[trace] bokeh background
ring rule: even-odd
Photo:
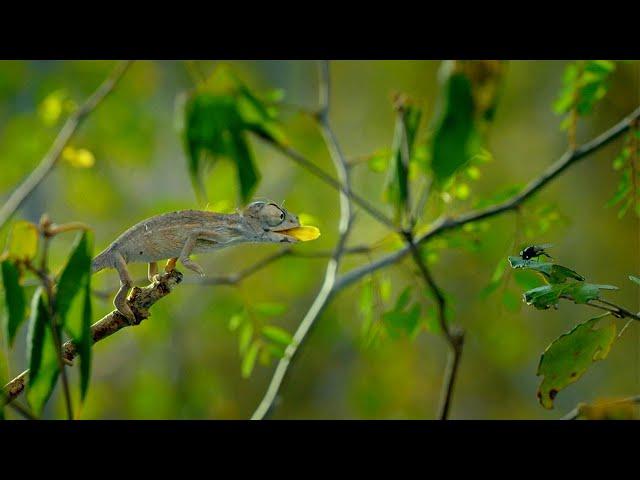
[[[551,341],[596,311],[564,302],[558,311],[537,311],[520,303],[522,289],[512,277],[489,296],[481,295],[499,262],[519,249],[513,234],[540,220],[539,208],[554,212],[537,243],[552,242],[554,258],[596,282],[621,286],[610,298],[635,311],[640,310],[638,289],[626,276],[640,273],[638,219],[630,213],[618,220],[616,209],[604,207],[615,192],[620,175],[610,165],[621,147],[620,139],[563,173],[526,206],[519,224],[512,212],[489,221],[483,231],[469,233],[474,249],[464,248],[468,241],[454,242],[434,256],[433,272],[452,302],[454,321],[467,328],[467,339],[451,413],[451,418],[514,419],[556,419],[579,402],[640,393],[640,326],[632,325],[604,361],[596,363],[580,381],[560,393],[552,412],[539,407],[535,394],[539,379],[535,374],[541,352]],[[90,389],[80,419],[248,419],[262,397],[276,363],[258,364],[249,378],[242,378],[237,332],[229,329],[230,318],[245,306],[267,302],[285,305],[286,310],[269,321],[293,333],[321,285],[326,259],[284,258],[249,278],[238,287],[197,285],[187,269],[185,283],[152,308],[152,318],[96,345]],[[199,207],[188,175],[183,144],[177,128],[176,97],[194,86],[184,61],[136,61],[111,96],[87,119],[70,145],[91,151],[96,163],[88,169],[62,162],[14,217],[35,221],[46,211],[55,222],[82,221],[94,227],[96,252],[107,246],[119,233],[144,218],[170,210]],[[363,318],[359,309],[360,283],[340,293],[319,320],[292,371],[274,418],[433,418],[437,409],[447,349],[442,338],[424,329],[414,338],[381,336],[372,346],[363,341]],[[470,199],[454,199],[448,207],[450,213],[466,211],[476,201],[532,179],[565,151],[568,140],[552,107],[563,82],[564,61],[513,61],[508,63],[503,92],[488,139],[493,161],[482,165]],[[66,108],[85,99],[116,64],[110,61],[1,61],[0,66],[0,201],[7,197],[40,161],[63,122]],[[404,92],[423,106],[427,120],[433,116],[439,91],[437,61],[336,61],[331,64],[332,93],[330,118],[346,155],[354,159],[391,146],[394,124],[393,93]],[[317,103],[317,64],[310,61],[224,61],[257,93],[281,89],[285,94],[281,120],[294,145],[325,170],[334,170],[315,123],[297,109],[314,109]],[[262,177],[255,196],[282,202],[292,211],[310,215],[323,232],[319,240],[296,247],[307,251],[329,250],[336,240],[339,206],[336,192],[260,140],[250,140]],[[579,125],[578,139],[585,141],[617,122],[640,103],[640,61],[618,63],[608,94]],[[197,258],[211,276],[233,273],[278,250],[278,245],[244,245]],[[231,209],[240,206],[233,166],[221,161],[206,178],[210,209]],[[415,298],[423,298],[425,316],[434,307],[419,291],[421,284],[409,260],[379,272],[378,280],[392,285],[387,310],[406,285],[415,285]],[[353,168],[354,189],[390,213],[382,198],[384,174],[371,172],[366,164]],[[385,229],[360,211],[349,244],[370,244],[387,236]],[[7,375],[14,376],[26,367],[24,325],[11,353]],[[61,268],[74,238],[71,234],[57,238],[52,248],[52,267]],[[116,272],[98,273],[93,282],[95,289],[114,292],[118,285]],[[64,416],[60,391],[55,391],[44,416]],[[112,309],[110,300],[94,299],[95,320]],[[369,262],[367,255],[345,258],[343,270]],[[135,278],[145,278],[146,265],[132,267]],[[218,62],[200,61],[199,68],[210,73]],[[0,231],[3,244],[8,230]]]

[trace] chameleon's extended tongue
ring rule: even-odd
[[[295,238],[300,241],[309,241],[317,239],[320,235],[320,231],[317,227],[311,226],[300,226],[302,227],[291,228],[293,229],[284,230],[279,232]]]

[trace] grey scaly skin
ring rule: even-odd
[[[92,261],[92,273],[108,268],[116,268],[120,278],[120,288],[114,299],[114,307],[132,323],[136,322],[135,316],[126,302],[127,294],[134,285],[127,268],[128,263],[149,263],[148,276],[151,282],[158,270],[157,261],[170,259],[169,268],[173,268],[176,261],[180,261],[185,267],[203,276],[203,269],[189,258],[191,253],[203,253],[241,243],[295,243],[299,241],[295,237],[287,235],[286,230],[301,226],[298,217],[272,202],[255,202],[248,205],[241,213],[225,214],[196,210],[186,210],[158,215],[142,221],[131,227],[122,234]]]

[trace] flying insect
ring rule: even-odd
[[[541,256],[545,256],[551,259],[554,258],[544,251],[548,248],[552,246],[552,244],[543,244],[541,245],[532,245],[527,247],[522,250],[519,254],[523,260],[529,260],[533,258],[537,258]]]

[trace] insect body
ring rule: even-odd
[[[541,245],[532,245],[527,247],[522,250],[519,254],[523,260],[527,260],[538,257],[542,256],[546,256],[549,258],[553,258],[544,250],[552,246],[552,244],[543,244]]]

